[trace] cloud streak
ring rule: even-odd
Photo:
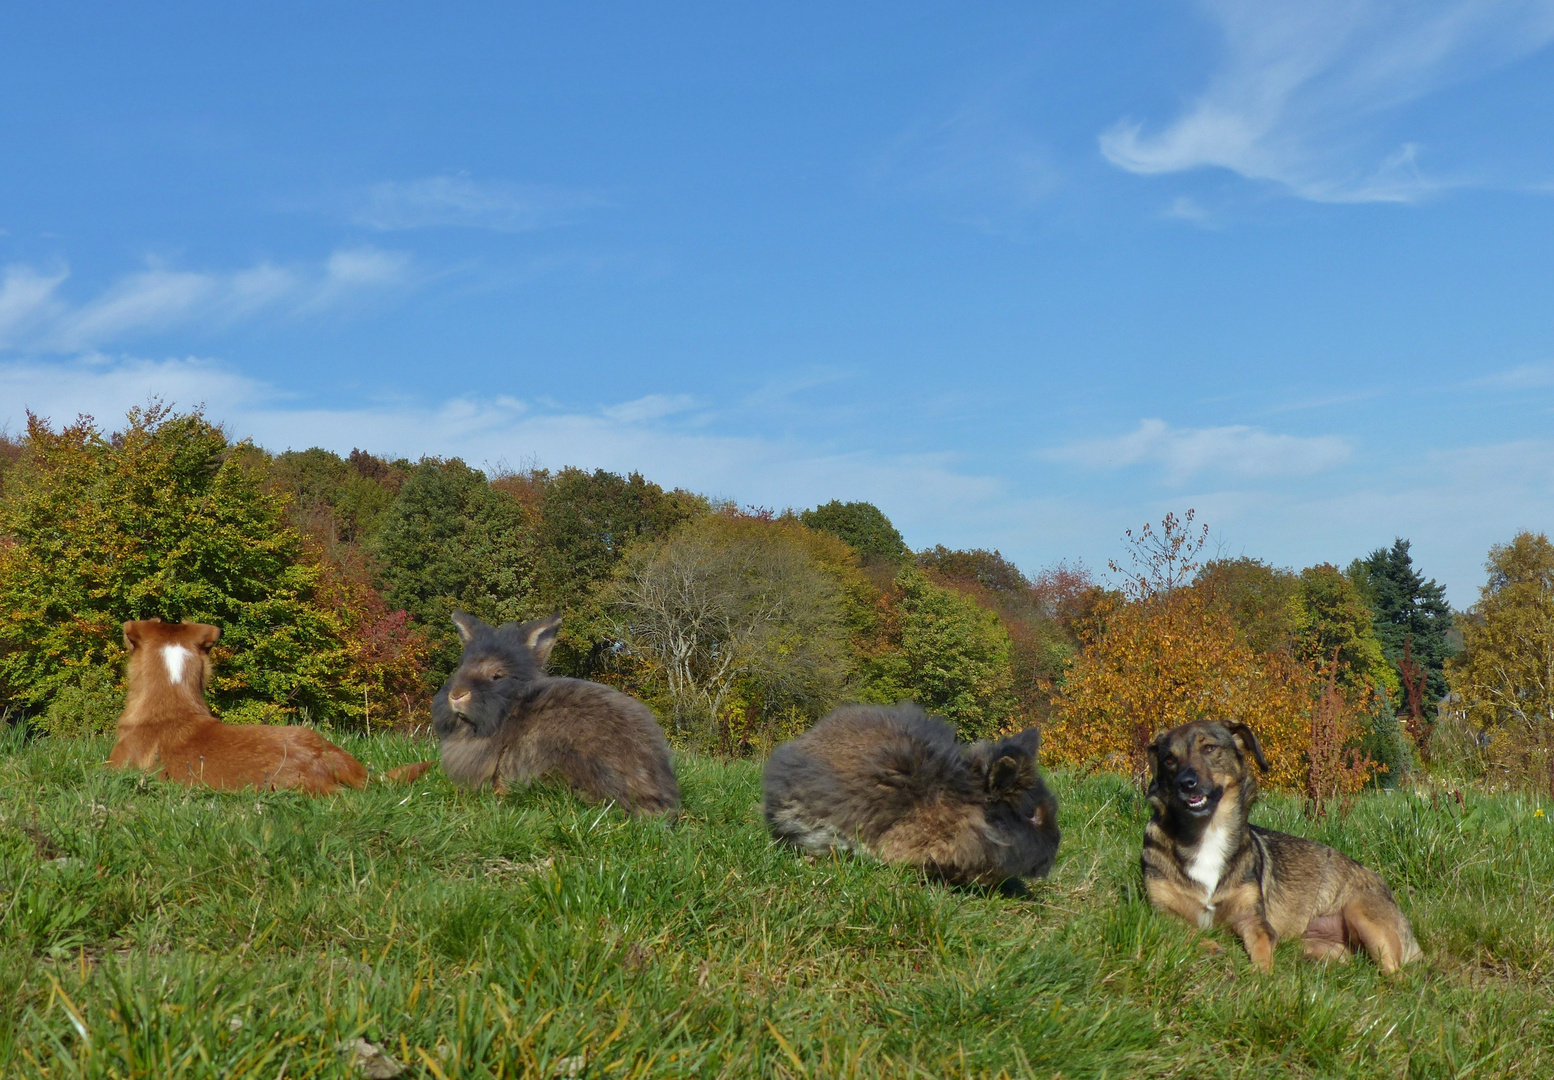
[[[1133,432],[1110,438],[1077,441],[1040,453],[1046,460],[1070,463],[1089,468],[1112,469],[1149,464],[1160,465],[1167,483],[1177,485],[1199,473],[1212,472],[1240,479],[1255,479],[1312,475],[1341,465],[1353,452],[1347,440],[1333,436],[1305,437],[1271,433],[1244,425],[1204,428],[1173,428],[1161,419],[1144,419]]]
[[[439,227],[476,228],[508,233],[524,232],[569,224],[587,211],[610,205],[607,200],[593,193],[550,186],[477,181],[463,176],[437,176],[408,181],[386,181],[370,186],[355,204],[350,217],[357,223],[383,232]]]
[[[59,295],[69,275],[67,269],[44,272],[26,265],[10,265],[0,272],[0,349],[42,353],[85,352],[135,337],[181,327],[222,327],[265,312],[311,312],[339,306],[350,299],[409,283],[412,267],[408,255],[369,247],[335,250],[321,266],[282,267],[266,262],[231,273],[179,270],[153,263],[145,269],[121,277],[95,297],[75,304]]]
[[[1374,149],[1373,132],[1379,115],[1451,84],[1471,79],[1520,59],[1554,41],[1554,0],[1439,0],[1418,4],[1397,4],[1379,0],[1207,0],[1200,7],[1222,33],[1225,55],[1205,90],[1177,117],[1155,132],[1133,118],[1120,120],[1099,137],[1100,152],[1117,167],[1146,176],[1210,167],[1226,168],[1248,179],[1274,182],[1300,198],[1324,202],[1415,202],[1448,185],[1425,175],[1418,165],[1420,147],[1408,141],[1382,152]]]

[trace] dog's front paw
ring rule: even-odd
[[[1218,955],[1223,954],[1224,950],[1223,946],[1216,941],[1205,938],[1198,939],[1198,947],[1203,950],[1212,955]]]

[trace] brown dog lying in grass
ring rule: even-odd
[[[1282,938],[1301,937],[1306,955],[1321,959],[1347,959],[1352,949],[1363,947],[1386,974],[1422,956],[1409,924],[1380,875],[1323,844],[1248,824],[1248,815],[1257,795],[1257,784],[1248,762],[1248,755],[1265,771],[1268,765],[1256,734],[1245,724],[1200,721],[1179,726],[1158,736],[1147,750],[1154,777],[1148,794],[1154,812],[1146,828],[1141,867],[1150,902],[1200,927],[1228,926],[1241,937],[1255,966],[1271,971],[1274,945]]]
[[[343,785],[361,789],[369,776],[362,763],[312,730],[300,726],[226,725],[211,714],[203,697],[211,671],[209,651],[221,635],[218,627],[199,623],[165,623],[155,618],[123,624],[124,640],[129,651],[127,704],[118,722],[118,738],[109,759],[110,765],[151,771],[165,779],[221,789],[298,789],[315,794],[333,793]]]

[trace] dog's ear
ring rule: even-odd
[[[517,636],[532,653],[538,666],[543,670],[557,638],[562,619],[562,615],[558,612],[552,615],[525,623],[517,628]]]
[[[140,621],[127,621],[122,624],[123,639],[126,651],[132,654],[142,641],[142,630]]]
[[[1157,775],[1159,770],[1159,759],[1168,733],[1162,732],[1155,737],[1145,748],[1145,752],[1149,774],[1153,776]]]
[[[1237,722],[1224,725],[1243,753],[1250,753],[1261,771],[1266,772],[1269,768],[1268,763],[1257,736],[1250,726],[1244,723]]]
[[[220,639],[222,631],[212,624],[188,624],[194,632],[192,636],[193,644],[203,651],[207,651]]]

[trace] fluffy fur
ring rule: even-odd
[[[499,791],[548,777],[560,779],[591,802],[614,802],[633,813],[675,813],[681,800],[665,737],[652,711],[638,700],[599,683],[545,675],[544,666],[561,623],[559,615],[522,624],[508,623],[496,628],[459,611],[452,618],[465,644],[459,667],[433,698],[433,718],[445,771],[455,782],[477,789],[489,783]]]
[[[848,706],[834,710],[804,735],[779,747],[768,762],[763,779],[765,819],[774,838],[814,854],[839,848],[915,866],[951,883],[998,886],[1020,878],[1047,875],[1060,840],[1056,801],[1043,783],[1037,760],[1039,736],[1035,728],[996,742],[959,743],[950,724],[906,702],[894,707]]]
[[[118,722],[118,738],[109,759],[111,766],[141,769],[173,781],[225,789],[298,789],[315,794],[329,794],[344,785],[360,789],[367,781],[367,770],[359,761],[312,730],[296,726],[226,725],[210,714],[204,696],[211,669],[209,650],[221,636],[218,627],[197,623],[165,623],[156,618],[123,624],[124,641],[129,654],[127,704]]]
[[[1146,827],[1142,861],[1144,883],[1152,903],[1204,929],[1227,925],[1241,937],[1254,964],[1271,971],[1273,948],[1280,938],[1301,937],[1307,955],[1318,959],[1347,959],[1352,949],[1363,947],[1387,974],[1422,956],[1409,923],[1379,875],[1326,845],[1248,824],[1248,815],[1258,793],[1248,756],[1263,770],[1268,766],[1256,734],[1246,724],[1199,721],[1177,727],[1158,736],[1148,749],[1154,779],[1148,792],[1154,814]]]

